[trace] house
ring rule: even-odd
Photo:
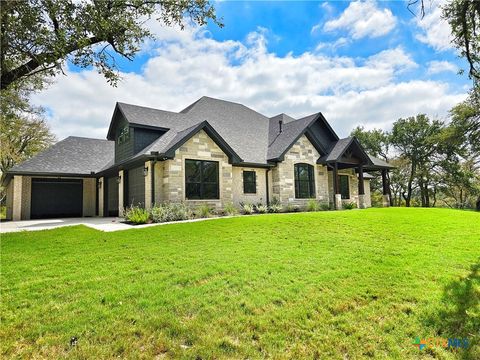
[[[274,200],[286,204],[302,205],[312,198],[329,203],[339,210],[344,202],[355,202],[360,209],[371,206],[369,181],[371,177],[366,171],[381,171],[383,176],[385,201],[388,202],[386,174],[391,165],[367,154],[356,138],[339,138],[320,112],[298,119],[282,114],[269,118],[241,104],[206,97],[202,97],[178,113],[121,103],[116,103],[106,140],[76,137],[68,137],[32,158],[13,167],[4,177],[3,182],[7,189],[7,217],[14,220],[36,218],[79,216],[117,216],[125,207],[133,204],[148,208],[154,203],[169,202],[185,202],[193,206],[206,203],[218,209],[228,203],[268,203]]]

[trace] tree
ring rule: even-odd
[[[31,157],[35,154],[51,145],[55,139],[43,117],[43,109],[29,106],[26,98],[21,93],[10,91],[4,91],[2,94],[0,121],[0,171],[2,174],[9,170],[12,166]]]
[[[469,77],[473,79],[475,88],[479,86],[480,76],[480,1],[476,0],[449,0],[442,8],[443,12],[442,17],[449,23],[453,37],[453,44],[459,51],[461,56],[465,58],[469,65]],[[419,14],[423,18],[426,12],[425,0],[409,0],[407,6],[412,13],[414,13],[411,8],[419,5],[420,9]]]
[[[389,150],[389,134],[381,129],[365,130],[362,126],[358,126],[352,130],[350,136],[355,136],[359,141],[368,154],[377,157],[379,157],[386,161],[389,160],[388,154]],[[382,188],[382,184],[377,177],[370,182],[372,191],[380,191]],[[387,175],[387,180],[390,185],[389,191],[390,195],[390,206],[394,205],[392,194],[392,180],[389,172]]]
[[[375,129],[368,131],[364,130],[363,126],[358,126],[351,132],[350,136],[355,136],[359,141],[367,152],[371,155],[382,158],[386,161],[388,160],[388,155],[389,145],[388,134],[384,131],[380,129]]]
[[[153,18],[166,26],[179,25],[182,29],[188,20],[203,26],[209,19],[222,27],[221,23],[216,17],[214,7],[206,0],[94,0],[90,1],[58,0],[26,0],[24,1],[3,1],[0,8],[1,26],[1,46],[0,62],[2,90],[28,82],[32,76],[36,76],[36,88],[41,87],[43,79],[56,75],[61,69],[62,63],[67,59],[77,66],[85,68],[92,66],[105,76],[108,82],[115,85],[119,77],[115,57],[116,53],[130,60],[139,50],[139,43],[153,36],[145,24],[147,20]]]
[[[480,1],[464,0],[453,0],[446,3],[443,9],[443,17],[449,22],[452,32],[454,46],[460,51],[460,55],[468,61],[469,65],[469,75],[477,85],[480,80]]]
[[[404,158],[410,162],[410,169],[408,177],[406,193],[403,194],[407,208],[411,205],[412,194],[414,187],[414,181],[418,179],[422,200],[422,206],[429,206],[429,195],[430,175],[432,167],[431,160],[437,150],[437,143],[434,138],[442,128],[442,123],[436,120],[432,121],[424,114],[420,114],[415,117],[410,117],[406,119],[399,119],[393,125],[391,136],[391,142],[394,148],[399,152],[400,156]]]

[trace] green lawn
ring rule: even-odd
[[[1,235],[1,313],[0,344],[3,357],[35,358],[203,358],[327,358],[352,359],[365,357],[388,358],[480,358],[480,213],[439,209],[391,209],[252,216],[145,228],[105,234],[82,226],[54,230]],[[438,346],[420,351],[411,342],[417,337],[467,337],[470,344],[467,350],[456,351]],[[69,346],[72,335],[78,338],[78,346]]]

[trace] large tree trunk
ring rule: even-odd
[[[476,206],[476,210],[479,211],[480,211],[480,195],[477,199]]]
[[[410,207],[412,192],[412,186],[415,172],[416,168],[416,165],[414,161],[412,161],[411,170],[411,171],[407,187],[407,195],[405,196],[406,206],[406,207]]]

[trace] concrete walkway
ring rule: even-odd
[[[123,219],[114,217],[93,217],[91,218],[73,218],[51,219],[26,220],[20,221],[9,221],[0,223],[0,233],[43,230],[67,226],[84,225],[102,231],[113,231],[130,229],[134,226],[122,223]]]
[[[56,219],[44,219],[32,220],[12,221],[0,222],[0,233],[16,232],[23,231],[30,231],[45,230],[68,226],[84,225],[97,230],[108,232],[124,230],[144,228],[146,227],[167,225],[171,224],[204,221],[242,216],[240,214],[235,216],[227,216],[195,219],[179,221],[175,221],[162,223],[156,223],[140,225],[132,225],[123,223],[123,218],[113,217],[70,218]],[[253,217],[258,215],[249,215]]]

